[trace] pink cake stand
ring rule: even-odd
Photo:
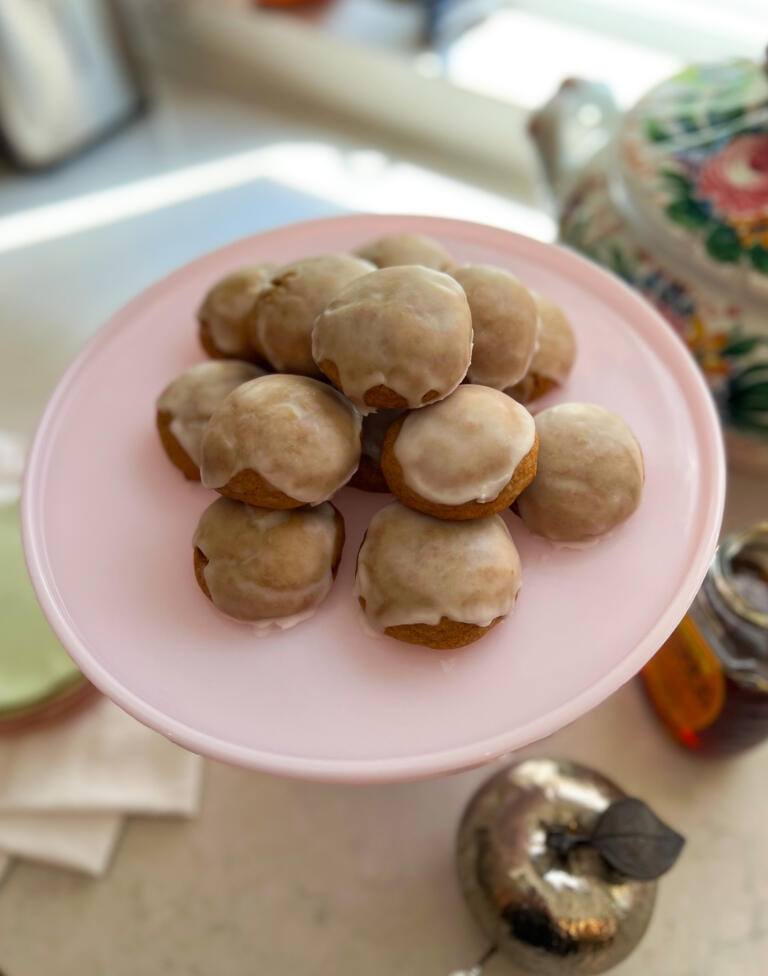
[[[475,766],[548,735],[592,708],[640,670],[681,619],[699,587],[716,544],[724,500],[724,463],[718,424],[709,393],[685,347],[659,315],[615,278],[568,251],[490,227],[443,219],[361,215],[288,226],[240,241],[190,263],[136,298],[93,338],[61,380],[42,418],[29,459],[23,501],[23,534],[30,573],[46,617],[79,667],[98,688],[136,718],[189,749],[232,763],[298,777],[355,782],[406,780]],[[368,520],[390,497],[344,489],[335,499],[347,522],[347,544],[334,591],[314,617],[293,629],[265,637],[219,614],[200,592],[193,577],[191,539],[200,513],[215,497],[199,485],[186,483],[165,457],[154,429],[154,398],[172,377],[204,357],[196,339],[195,311],[205,290],[221,275],[239,266],[262,261],[278,263],[313,254],[346,251],[377,235],[413,230],[437,237],[459,261],[501,265],[566,308],[577,333],[579,353],[572,379],[540,405],[569,400],[593,401],[615,411],[629,423],[643,447],[647,476],[643,504],[627,523],[591,550],[563,550],[531,535],[511,512],[506,518],[524,564],[524,584],[515,613],[476,644],[458,651],[440,652],[369,637],[362,631],[352,591],[355,556]]]

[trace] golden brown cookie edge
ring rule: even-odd
[[[199,341],[205,353],[212,359],[237,360],[248,362],[268,371],[273,371],[273,368],[264,355],[255,349],[250,338],[251,331],[248,327],[249,341],[249,349],[235,353],[226,352],[218,348],[210,333],[210,329],[207,319],[198,316],[198,335]]]
[[[404,397],[385,385],[379,384],[368,389],[363,396],[363,405],[376,409],[409,409],[409,403]],[[342,387],[338,367],[332,360],[326,359],[317,364],[319,368],[330,381],[337,390],[352,400]],[[429,390],[421,399],[422,404],[426,404],[444,396],[439,391]]]
[[[437,650],[447,650],[461,648],[477,641],[505,617],[501,616],[494,619],[489,625],[483,626],[453,620],[443,615],[437,625],[419,624],[411,624],[392,626],[385,628],[384,634],[402,642],[424,646]],[[366,609],[366,601],[361,595],[358,599],[364,613]]]
[[[417,511],[445,520],[465,520],[486,518],[499,513],[510,506],[535,477],[537,467],[539,438],[536,432],[533,446],[520,462],[508,483],[495,498],[487,502],[470,501],[459,505],[447,505],[429,501],[405,484],[402,468],[395,455],[394,445],[407,415],[397,419],[388,429],[381,448],[381,469],[389,489],[402,504]]]
[[[226,497],[257,507],[261,507],[276,510],[284,510],[302,507],[307,502],[296,500],[275,487],[253,469],[247,468],[232,476],[226,484],[216,488],[217,492]]]
[[[162,445],[167,457],[176,468],[181,471],[187,480],[194,481],[200,481],[200,471],[198,466],[184,449],[170,429],[173,418],[172,412],[165,410],[156,410],[156,425]]]

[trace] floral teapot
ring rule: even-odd
[[[687,343],[710,383],[722,417],[730,460],[735,466],[768,472],[768,76],[765,67],[746,60],[691,67],[650,91],[623,119],[603,85],[567,80],[551,101],[532,117],[531,130],[560,206],[560,230],[563,241],[614,271],[652,302]]]

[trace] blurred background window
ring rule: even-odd
[[[529,108],[539,104],[569,75],[598,77],[612,86],[620,106],[629,104],[654,83],[689,61],[717,60],[731,55],[760,57],[764,46],[765,0],[734,0],[726,5],[717,0],[614,0],[507,0],[342,0],[318,5],[296,4],[294,0],[265,0],[260,6],[291,11],[292,15],[324,27],[337,37],[407,54],[418,48],[415,66],[425,74],[443,74],[459,86]],[[255,6],[247,0],[236,0],[226,6]]]
[[[634,0],[517,0],[504,4],[494,4],[494,11],[447,44],[446,73],[457,84],[531,108],[543,102],[566,76],[597,77],[610,85],[620,106],[631,104],[656,81],[693,60],[719,59],[732,55],[760,56],[765,39],[761,31],[767,9],[762,0],[737,0],[724,6],[719,0],[648,0],[640,5]],[[450,32],[452,21],[460,28],[461,19],[484,0],[455,0],[452,12],[446,12],[444,28]]]

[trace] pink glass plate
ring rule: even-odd
[[[340,781],[394,781],[453,771],[476,765],[550,734],[599,703],[640,669],[681,619],[699,587],[716,544],[723,506],[725,477],[719,428],[710,396],[687,350],[659,315],[615,278],[566,250],[482,225],[431,218],[359,215],[283,227],[227,246],[180,269],[132,301],[89,343],[61,380],[42,418],[29,459],[23,502],[23,533],[30,573],[45,614],[78,666],[96,686],[136,718],[196,752],[237,764],[288,775]],[[265,637],[219,614],[201,594],[193,577],[191,538],[199,515],[215,495],[185,481],[164,456],[154,428],[154,397],[173,376],[202,358],[193,317],[202,294],[215,279],[239,265],[345,251],[375,236],[396,231],[420,231],[440,240],[458,260],[504,266],[566,308],[578,335],[579,357],[571,381],[541,405],[574,399],[596,402],[616,411],[631,425],[643,448],[647,475],[644,499],[634,517],[602,543],[588,550],[560,550],[528,533],[516,516],[506,516],[525,568],[523,589],[515,613],[474,646],[445,653],[369,637],[362,631],[351,589],[355,558],[366,524],[388,497],[344,489],[335,499],[347,522],[347,544],[334,591],[313,618],[289,631]]]

